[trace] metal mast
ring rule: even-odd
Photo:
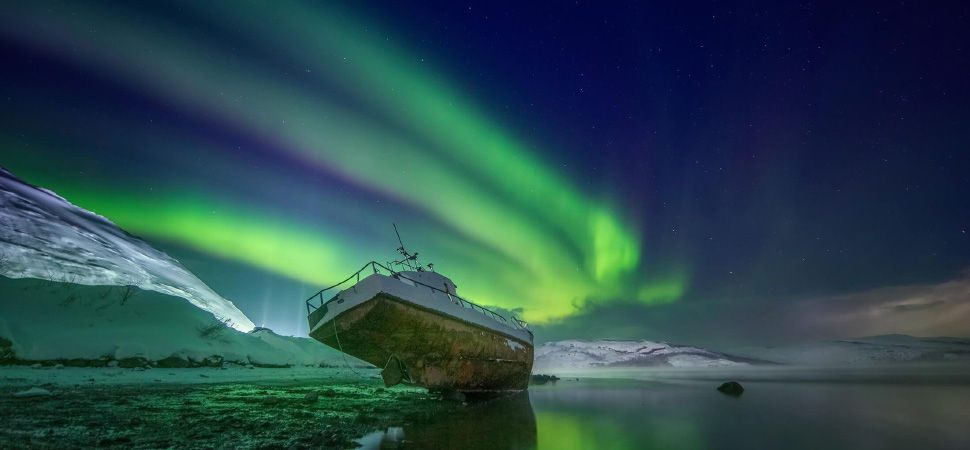
[[[415,270],[411,262],[412,258],[410,254],[406,250],[403,243],[402,239],[396,226],[396,224],[392,223],[396,235],[399,241],[400,246],[398,250],[404,256],[404,260],[406,264],[412,271]]]

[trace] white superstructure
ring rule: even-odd
[[[506,319],[488,310],[459,298],[456,293],[457,286],[448,278],[435,272],[423,271],[401,271],[388,276],[377,272],[368,276],[324,303],[325,313],[312,325],[311,332],[346,311],[382,293],[409,303],[450,316],[462,321],[482,326],[529,344],[533,342],[532,334],[513,318]]]

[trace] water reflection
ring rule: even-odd
[[[868,370],[767,371],[741,374],[710,371],[687,373],[662,372],[638,379],[601,379],[563,380],[554,385],[531,387],[530,392],[537,423],[537,448],[542,449],[735,449],[768,448],[805,449],[968,449],[970,445],[970,370],[957,368],[920,367],[886,373],[886,369]],[[715,390],[724,379],[741,379],[746,389],[741,397],[729,397]]]
[[[533,388],[531,393],[536,414],[537,428],[537,447],[541,449],[666,449],[670,448],[691,449],[705,448],[700,438],[701,432],[690,418],[671,413],[671,409],[677,408],[677,390],[660,389],[658,385],[630,380],[594,380],[572,381],[565,380],[553,385]]]
[[[882,372],[878,370],[780,370],[739,373],[693,372],[638,373],[639,379],[624,378],[566,379],[554,384],[530,387],[528,392],[483,403],[473,403],[459,413],[436,418],[433,422],[375,433],[362,440],[366,448],[551,449],[707,449],[714,448],[859,449],[970,449],[970,369],[923,368]],[[723,379],[739,379],[746,389],[742,397],[729,397],[715,390]]]
[[[433,449],[535,449],[537,445],[536,436],[536,422],[528,391],[485,401],[472,402],[458,413],[436,417],[433,421],[416,425],[401,427],[392,427],[384,431],[370,434],[358,441],[364,449],[385,449],[408,448]]]

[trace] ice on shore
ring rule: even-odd
[[[76,386],[107,386],[163,383],[170,384],[211,384],[266,381],[309,380],[316,379],[325,384],[329,382],[350,383],[375,380],[380,380],[379,369],[374,368],[364,369],[359,368],[352,370],[346,367],[324,367],[259,368],[251,370],[239,365],[232,364],[219,368],[206,367],[175,369],[157,368],[149,370],[114,368],[67,367],[61,371],[48,367],[33,369],[23,366],[0,366],[0,388],[7,387],[20,389],[16,392],[29,391],[28,385],[51,391],[55,395],[63,388],[72,388]]]

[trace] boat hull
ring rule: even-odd
[[[485,327],[422,307],[382,292],[360,303],[313,329],[310,336],[329,346],[381,368],[385,384],[391,386],[400,382],[436,390],[455,390],[465,392],[478,392],[526,389],[530,378],[534,350],[532,344]]]

